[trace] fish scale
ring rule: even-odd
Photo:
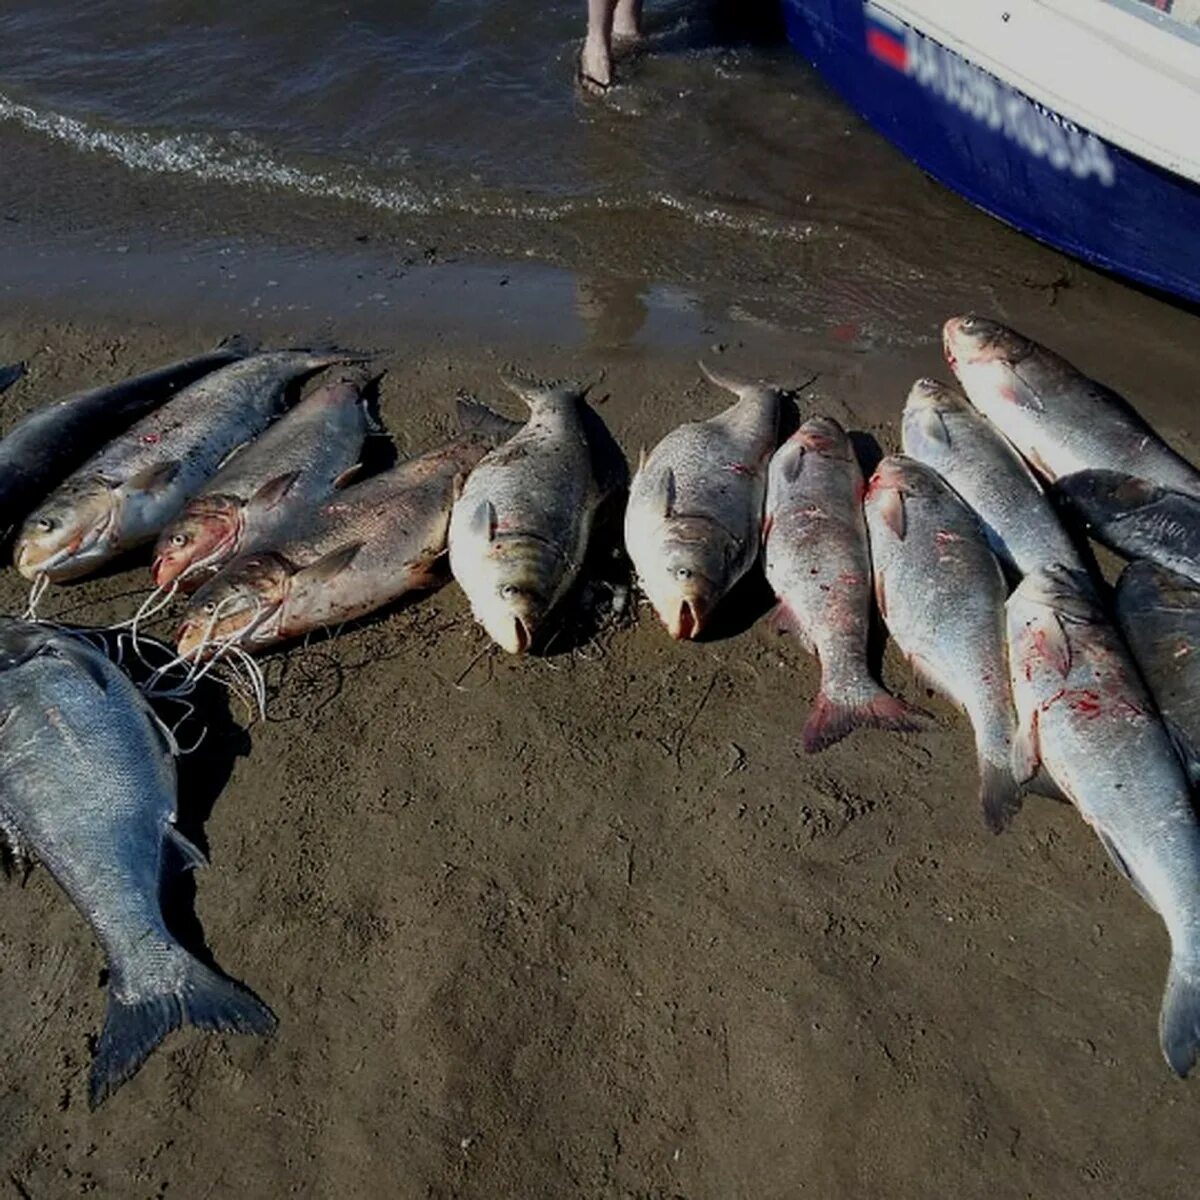
[[[625,524],[626,547],[637,573],[639,585],[674,638],[693,638],[700,633],[721,600],[753,565],[759,555],[769,460],[777,445],[782,395],[775,389],[718,375],[702,367],[711,382],[739,396],[735,403],[709,420],[685,424],[672,431],[642,460],[631,484]]]
[[[283,410],[287,386],[300,376],[356,356],[295,350],[254,354],[203,377],[121,435],[77,470],[25,521],[14,551],[14,561],[27,578],[71,579],[90,572],[127,550],[153,538],[201,485],[213,475],[233,451],[262,432]]]
[[[1189,1073],[1200,1047],[1200,830],[1186,774],[1124,643],[1106,618],[1089,578],[1083,573],[1054,566],[1031,573],[1016,589],[1006,606],[1012,681],[1020,728],[1013,754],[1024,772],[1043,770],[1094,830],[1117,867],[1162,918],[1171,937],[1172,957],[1160,1015],[1160,1039],[1167,1062],[1181,1076]]]
[[[92,927],[105,952],[110,972],[108,1011],[93,1061],[88,1095],[93,1107],[129,1078],[166,1034],[186,1021],[204,1028],[264,1033],[275,1026],[272,1013],[244,988],[211,970],[188,953],[167,929],[159,903],[166,843],[173,842],[190,866],[203,861],[198,851],[175,830],[176,778],[171,746],[136,687],[103,653],[71,634],[32,622],[0,621],[0,765],[4,779],[1,827],[15,831],[19,844],[45,866]]]

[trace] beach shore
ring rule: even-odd
[[[816,758],[801,753],[797,736],[817,684],[816,665],[796,643],[767,629],[761,586],[735,596],[722,638],[673,645],[648,611],[573,651],[519,661],[491,654],[454,584],[414,603],[266,659],[271,695],[266,721],[206,706],[207,740],[181,764],[183,827],[211,853],[181,933],[273,1005],[281,1025],[271,1042],[178,1033],[106,1107],[90,1115],[84,1097],[88,1042],[102,1024],[101,956],[84,924],[43,870],[7,887],[0,933],[0,1040],[8,1047],[0,1101],[0,1195],[534,1197],[961,1197],[1192,1196],[1197,1085],[1175,1081],[1159,1056],[1155,1026],[1168,953],[1161,923],[1108,864],[1099,843],[1068,806],[1033,798],[1005,836],[984,832],[968,722],[919,688],[890,649],[883,664],[888,685],[934,715],[927,732],[901,736],[862,731]],[[801,411],[825,411],[893,450],[906,388],[920,374],[947,376],[936,336],[942,318],[963,307],[984,306],[1126,393],[1181,451],[1200,461],[1192,316],[1074,267],[1067,288],[1014,278],[977,296],[961,277],[928,280],[924,306],[888,320],[798,319],[783,296],[770,322],[770,287],[748,311],[734,289],[691,291],[648,273],[597,277],[571,267],[368,251],[353,243],[298,255],[228,238],[181,250],[82,241],[17,254],[0,300],[0,360],[26,359],[30,374],[0,401],[4,427],[29,406],[200,349],[235,330],[285,344],[320,335],[382,351],[382,416],[403,454],[438,440],[461,388],[517,416],[496,369],[511,361],[544,375],[604,375],[593,396],[630,460],[680,421],[713,412],[726,401],[698,376],[696,357],[798,388]],[[148,586],[144,561],[123,572],[47,594],[43,615],[100,625],[129,615]],[[23,609],[24,584],[8,569],[0,577],[3,611]],[[170,278],[179,302],[148,299],[147,280]]]

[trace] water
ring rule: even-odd
[[[549,262],[590,276],[583,289],[603,295],[613,279],[732,294],[747,319],[815,327],[854,324],[894,338],[928,334],[933,291],[946,303],[988,303],[1007,288],[1052,283],[1068,269],[1060,258],[1001,228],[922,176],[842,105],[784,43],[774,0],[649,1],[645,48],[619,69],[623,83],[601,103],[580,98],[572,78],[584,21],[584,0],[342,0],[159,0],[141,5],[113,0],[6,0],[0,20],[0,245],[8,251],[83,249],[221,246],[234,239],[359,252],[365,242],[391,256],[397,249]]]

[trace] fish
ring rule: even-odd
[[[253,442],[236,452],[163,530],[156,542],[151,570],[156,586],[162,589],[177,585],[190,592],[232,559],[267,545],[292,523],[297,512],[307,512],[329,496],[355,473],[369,424],[362,391],[369,381],[365,372],[349,372],[324,383]]]
[[[207,353],[172,363],[126,380],[76,394],[38,409],[21,419],[0,442],[0,535],[4,538],[60,483],[114,437],[187,386],[216,370],[242,359],[248,351],[242,339],[229,338]]]
[[[130,679],[85,638],[50,625],[0,618],[0,831],[17,857],[40,860],[87,921],[104,950],[108,967],[107,1014],[95,1048],[89,1079],[89,1101],[93,1109],[137,1072],[148,1056],[171,1031],[187,1023],[204,1029],[269,1034],[277,1024],[272,1011],[247,989],[200,962],[182,946],[166,926],[158,898],[170,847],[184,866],[202,865],[204,856],[176,827],[176,774],[172,741]]]
[[[26,365],[22,362],[0,366],[0,394],[2,394],[26,374]]]
[[[932,468],[941,475],[976,513],[991,546],[1003,565],[1019,577],[1045,564],[1059,563],[1083,569],[1078,550],[1048,499],[1042,485],[1008,441],[961,394],[935,380],[926,378],[915,381],[907,397],[902,420],[902,445],[904,453]]]
[[[1060,356],[998,322],[972,315],[948,319],[943,330],[944,355],[972,404],[997,427],[1039,474],[1049,481],[1087,469],[1118,470],[1191,495],[1200,496],[1200,472],[1166,444],[1120,395],[1085,375]]]
[[[1193,785],[1200,785],[1200,585],[1156,563],[1143,560],[1126,565],[1115,588],[1115,605],[1119,625]]]
[[[1185,771],[1121,637],[1108,620],[1087,574],[1053,565],[1030,574],[1018,585],[1007,605],[1011,674],[1020,727],[1013,751],[1019,770],[1044,770],[1097,835],[1118,870],[1162,917],[1171,939],[1171,961],[1159,1019],[1160,1045],[1171,1070],[1186,1077],[1200,1049],[1200,830]]]
[[[608,437],[597,414],[585,403],[587,388],[571,383],[544,384],[509,373],[501,381],[528,404],[529,419],[513,437],[487,454],[467,477],[452,509],[449,531],[449,568],[469,601],[473,616],[499,646],[509,653],[524,654],[539,641],[555,611],[580,574],[598,510],[617,484],[600,457],[599,437]]]
[[[14,549],[14,563],[25,578],[59,582],[88,575],[128,550],[153,539],[238,447],[257,436],[285,409],[288,384],[323,367],[356,360],[347,354],[289,350],[257,353],[220,368],[191,384],[158,410],[147,415],[76,471],[25,520]]]
[[[739,397],[734,404],[707,420],[684,424],[665,436],[640,462],[631,485],[625,523],[625,543],[641,589],[672,637],[679,640],[695,639],[707,627],[722,598],[753,566],[759,557],[769,461],[778,444],[783,394],[777,389],[715,373],[700,364],[709,381]]]
[[[192,596],[175,636],[180,658],[199,658],[234,644],[252,654],[315,629],[360,617],[413,591],[429,589],[444,583],[449,520],[456,487],[485,454],[522,428],[477,402],[460,398],[457,411],[463,433],[451,441],[369,479],[348,486],[324,503],[284,541],[234,560]]]
[[[1062,477],[1052,485],[1051,496],[1096,540],[1131,559],[1148,558],[1194,581],[1200,582],[1200,497],[1172,490],[1121,472],[1105,470],[1089,470]]]
[[[818,415],[805,422],[776,452],[769,463],[765,511],[763,556],[766,576],[779,602],[773,622],[777,629],[797,632],[819,659],[822,675],[819,693],[803,731],[803,746],[810,754],[830,746],[861,726],[908,732],[922,727],[918,712],[890,693],[873,677],[866,657],[871,616],[871,559],[863,511],[864,477],[849,439],[838,421]]]
[[[932,468],[900,454],[883,459],[870,480],[865,500],[877,604],[891,635],[920,678],[966,711],[974,730],[980,772],[980,798],[987,827],[995,833],[1004,829],[1020,806],[1025,779],[1013,776],[1012,741],[1016,727],[1008,668],[1004,616],[1008,586],[975,513]]]

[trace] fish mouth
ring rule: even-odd
[[[943,352],[948,365],[953,369],[959,366],[955,347],[963,322],[963,317],[951,317],[945,323],[943,329]]]
[[[697,600],[681,600],[673,621],[668,622],[669,631],[675,640],[694,640],[701,631],[705,617]]]
[[[532,632],[523,620],[519,617],[513,617],[512,644],[506,647],[512,653],[519,655],[527,653],[532,642]]]

